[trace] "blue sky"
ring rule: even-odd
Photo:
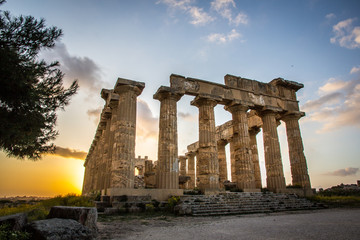
[[[59,113],[58,127],[60,134],[55,143],[64,148],[87,152],[95,133],[97,116],[104,103],[99,94],[101,88],[112,88],[119,77],[145,82],[147,86],[139,97],[136,154],[156,159],[159,103],[151,97],[161,85],[169,85],[169,75],[173,73],[220,83],[226,73],[266,82],[278,77],[302,83],[306,86],[297,93],[301,108],[308,115],[300,121],[310,175],[313,187],[327,187],[342,183],[353,183],[360,178],[359,170],[360,142],[360,1],[315,0],[293,1],[278,0],[248,1],[226,0],[203,1],[197,0],[149,0],[137,1],[115,0],[41,1],[11,0],[0,7],[16,15],[31,15],[37,18],[45,17],[47,25],[59,26],[65,33],[55,49],[44,51],[40,57],[50,60],[59,60],[66,75],[66,85],[75,78],[79,80],[80,90],[65,111]],[[179,154],[183,154],[187,145],[197,140],[197,108],[189,105],[193,97],[184,97],[178,102],[179,122]],[[284,123],[278,127],[285,175],[287,183],[291,182]],[[16,172],[23,162],[7,158],[1,153],[0,176],[3,169]],[[232,116],[218,105],[215,109],[217,125],[230,120]],[[72,159],[79,165],[76,169],[76,179],[81,179],[83,172],[80,160]],[[258,139],[260,154],[260,163],[265,164],[261,152],[262,136],[260,132]],[[0,190],[7,194],[10,185],[2,183]],[[61,156],[53,157],[51,161],[63,161]],[[3,177],[2,182],[11,182],[10,177]],[[49,161],[50,156],[45,156],[43,162]],[[44,163],[34,163],[33,168]]]

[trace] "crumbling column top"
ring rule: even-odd
[[[145,83],[144,82],[140,82],[126,79],[122,78],[118,78],[118,79],[115,85],[114,90],[115,93],[121,92],[123,87],[125,86],[132,87],[131,89],[135,90],[137,95],[140,95],[142,91],[145,87]]]
[[[204,94],[200,94],[194,98],[195,99],[191,101],[191,105],[199,107],[200,106],[209,104],[214,107],[222,100],[220,97],[217,97]]]
[[[166,98],[170,98],[171,97],[175,99],[176,101],[180,100],[180,99],[184,94],[179,92],[174,89],[170,87],[165,86],[161,86],[153,96],[153,98],[160,101]]]
[[[289,119],[295,119],[297,120],[305,116],[305,112],[297,111],[290,111],[288,112],[287,112],[282,115],[281,116],[281,120],[284,120],[285,121]]]

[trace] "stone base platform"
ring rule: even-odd
[[[183,189],[136,189],[116,188],[109,188],[104,195],[110,196],[110,198],[114,196],[120,196],[124,195],[129,196],[150,196],[152,200],[153,199],[159,201],[166,201],[169,197],[174,196],[183,196]]]

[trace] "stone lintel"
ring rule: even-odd
[[[288,80],[284,80],[284,79],[279,77],[274,79],[269,83],[275,86],[282,86],[286,88],[292,89],[296,91],[297,91],[305,86],[304,85],[300,83],[293,81]]]
[[[161,86],[153,96],[153,99],[159,100],[160,101],[165,98],[172,97],[177,101],[183,96],[183,93],[181,93],[170,87],[165,86]]]

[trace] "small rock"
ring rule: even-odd
[[[10,228],[15,231],[21,231],[26,224],[27,222],[27,215],[24,213],[19,213],[17,214],[16,214],[0,217],[0,225],[6,224],[10,225]]]
[[[26,225],[25,230],[31,234],[31,239],[34,240],[90,240],[95,239],[95,237],[90,229],[76,221],[71,219],[52,218],[50,219],[35,221],[31,223]]]

